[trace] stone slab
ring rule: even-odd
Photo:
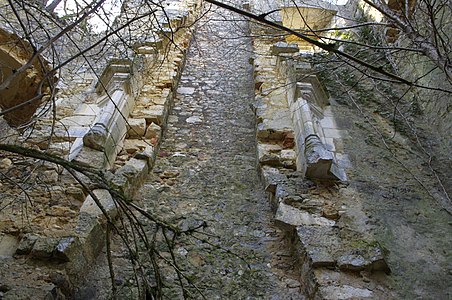
[[[97,189],[92,191],[93,193],[98,199],[100,203],[107,213],[111,218],[115,218],[117,214],[117,208],[114,200],[108,190],[102,189]],[[106,217],[103,214],[101,210],[94,200],[92,196],[89,195],[84,202],[80,209],[80,213],[84,213],[89,215],[95,218],[100,218],[106,221]]]
[[[283,203],[279,203],[279,205],[275,217],[276,220],[293,226],[308,225],[330,226],[334,226],[336,222],[323,217],[317,216],[300,210],[289,205]]]

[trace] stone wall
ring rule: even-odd
[[[166,17],[160,10],[150,17],[157,21],[154,32],[135,30],[135,43],[129,57],[104,57],[98,60],[109,62],[80,74],[79,79],[73,82],[61,79],[60,90],[55,99],[56,107],[43,117],[42,108],[35,113],[38,117],[31,128],[16,137],[15,143],[59,157],[102,172],[110,181],[111,188],[128,198],[132,197],[152,167],[173,98],[185,60],[185,55],[190,42],[194,23],[200,10],[200,1],[186,1],[172,4]],[[2,178],[8,173],[11,180],[0,186],[6,205],[0,212],[0,257],[2,261],[2,297],[9,299],[32,297],[72,297],[72,284],[77,284],[103,248],[105,241],[105,226],[107,219],[114,220],[118,215],[117,203],[107,189],[91,186],[90,196],[65,169],[55,164],[37,162],[31,159],[1,153],[2,157],[0,168]],[[21,193],[19,186],[13,186],[28,172],[36,182],[29,192]],[[141,6],[134,2],[127,2],[128,11]],[[127,16],[121,15],[116,22],[117,26],[127,21]],[[62,74],[71,75],[69,70],[63,70]],[[84,175],[76,173],[86,182]],[[40,264],[39,270],[34,268]]]
[[[380,245],[370,232],[367,217],[361,207],[358,193],[346,183],[346,172],[353,167],[343,147],[343,138],[347,137],[347,132],[335,122],[333,101],[324,90],[309,64],[309,57],[300,53],[297,45],[290,45],[278,38],[271,38],[264,34],[266,29],[255,26],[253,30],[255,56],[254,60],[256,96],[256,102],[253,108],[256,116],[259,165],[266,192],[275,211],[275,219],[287,231],[287,238],[292,241],[299,268],[299,279],[306,295],[311,299],[380,299],[393,297],[387,286],[386,273],[390,272]]]

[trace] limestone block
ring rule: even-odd
[[[108,137],[108,132],[106,127],[101,124],[96,124],[96,126],[92,127],[89,131],[83,138],[83,143],[85,146],[95,150],[102,151],[105,149],[105,145]]]
[[[286,176],[283,174],[281,174],[277,168],[275,168],[267,166],[262,166],[261,168],[262,176],[264,180],[265,187],[265,191],[272,193],[275,193],[276,191],[277,186],[286,180]]]
[[[136,153],[134,157],[138,159],[144,160],[147,162],[149,170],[151,169],[154,163],[156,156],[155,149],[152,145],[148,145],[145,149],[141,151]]]
[[[284,149],[280,151],[280,156],[282,160],[295,160],[296,158],[296,154],[294,150],[288,149]]]
[[[31,252],[32,257],[36,259],[48,259],[52,258],[54,249],[58,243],[58,239],[54,238],[46,237],[39,237],[36,241]]]
[[[123,150],[130,154],[134,154],[136,152],[140,152],[147,148],[148,146],[152,146],[150,142],[150,141],[145,140],[141,139],[125,139],[123,145]]]
[[[163,120],[165,116],[166,110],[165,106],[161,105],[154,105],[147,108],[142,109],[138,109],[132,112],[131,116],[134,118],[142,118],[146,119],[146,122],[149,123],[153,122],[159,125],[161,125]]]
[[[333,138],[338,139],[343,138],[344,136],[344,132],[341,130],[340,130],[333,128],[324,128],[323,131],[325,137]]]
[[[88,131],[89,131],[90,127],[86,126],[87,127],[79,126],[71,126],[64,128],[60,127],[56,127],[59,129],[55,131],[55,137],[59,140],[69,141],[73,141],[77,138],[83,138]]]
[[[64,156],[69,155],[72,144],[71,142],[57,142],[55,143],[51,143],[49,147],[48,148],[49,153],[53,155],[60,156]]]
[[[330,226],[334,226],[335,222],[331,220],[302,211],[284,203],[280,203],[276,213],[275,219],[286,224],[297,226],[302,225],[309,225]]]
[[[278,42],[273,45],[272,46],[271,50],[273,55],[277,55],[283,53],[295,53],[299,52],[298,44],[294,43],[289,44],[284,42]]]
[[[65,237],[61,239],[60,239],[55,249],[53,254],[54,258],[61,261],[68,262],[75,259],[79,259],[80,258],[78,254],[80,250],[81,246],[81,244],[78,238],[79,237]]]
[[[102,189],[98,189],[92,191],[99,201],[101,205],[110,217],[113,219],[117,216],[117,208],[114,200],[108,190]],[[101,210],[92,197],[89,195],[84,202],[80,209],[80,213],[84,213],[100,220],[105,221],[106,219]]]
[[[335,128],[337,127],[335,123],[334,118],[330,116],[325,116],[320,122],[322,128]]]
[[[340,168],[351,168],[353,167],[349,157],[347,154],[337,153],[335,155],[337,163]]]
[[[64,118],[57,122],[57,124],[59,124],[63,125],[67,127],[71,126],[82,127],[90,127],[95,119],[95,115],[74,115],[76,116],[72,116]]]
[[[82,149],[83,147],[83,138],[77,138],[72,144],[70,149],[68,158],[70,161],[74,160]]]
[[[132,196],[137,187],[141,185],[146,177],[148,172],[148,161],[131,158],[126,164],[116,171],[115,175],[113,178],[112,183],[119,191],[123,193],[127,196]]]
[[[83,202],[84,202],[85,199],[85,195],[82,189],[78,187],[74,186],[70,186],[65,189],[66,196],[67,195],[78,201]]]
[[[15,236],[6,234],[4,235],[0,235],[0,258],[3,258],[12,257],[16,250],[19,243],[19,242]]]
[[[306,175],[308,178],[327,179],[331,179],[332,177],[330,171],[331,166],[333,163],[333,154],[325,148],[321,141],[316,135],[311,135],[306,138],[305,142],[305,146],[304,153],[307,166]]]
[[[340,246],[340,239],[337,231],[334,227],[326,226],[306,225],[301,226],[297,226],[297,235],[299,240],[307,255],[311,261],[314,268],[323,267],[336,267],[336,262],[335,252]]]
[[[20,241],[15,253],[19,255],[22,255],[29,254],[33,248],[34,245],[38,237],[32,234],[28,233],[24,235]]]
[[[42,176],[40,176],[41,180],[45,183],[54,183],[58,182],[59,178],[59,175],[57,171],[53,170],[48,170],[43,172]]]
[[[79,105],[75,111],[74,114],[76,116],[97,116],[100,111],[100,109],[98,105],[94,104],[88,104],[82,103],[84,104]]]
[[[167,101],[168,101],[166,97],[162,96],[158,97],[157,96],[153,97],[149,99],[151,103],[155,104],[156,105],[167,105]]]
[[[344,245],[341,255],[337,258],[337,263],[340,270],[351,271],[361,271],[366,270],[370,272],[378,271],[382,271],[388,274],[390,273],[390,269],[385,260],[382,249],[378,243],[374,241],[369,241],[361,240],[350,244]]]
[[[145,138],[148,139],[156,138],[160,138],[161,134],[161,127],[158,125],[154,123],[151,123],[147,128],[145,134]]]
[[[103,152],[91,149],[91,148],[86,147],[82,147],[76,157],[74,157],[74,161],[86,164],[87,165],[100,169],[105,167],[106,166],[105,155]]]
[[[68,207],[66,206],[54,205],[45,211],[48,216],[61,217],[69,217],[71,218],[76,216],[76,211],[72,210]]]
[[[127,121],[127,125],[128,129],[127,133],[128,137],[130,137],[135,138],[144,136],[146,128],[146,120],[144,119],[139,119],[129,118]]]
[[[336,151],[334,139],[332,138],[325,138],[325,145],[327,149],[328,150],[334,152]]]
[[[282,147],[276,144],[270,144],[258,143],[258,155],[259,163],[263,165],[276,166],[280,166],[281,164],[279,154],[282,149]]]
[[[274,119],[263,119],[262,122],[257,125],[257,136],[260,141],[268,141],[270,140],[279,141],[283,140],[286,133],[293,131],[289,115],[282,113],[284,114],[276,114]]]
[[[85,256],[87,260],[93,262],[94,260],[100,252],[105,242],[105,235],[103,226],[99,223],[98,219],[88,214],[80,213],[78,218],[76,227],[75,231],[80,240]]]

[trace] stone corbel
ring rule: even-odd
[[[318,179],[340,179],[334,175],[335,165],[334,155],[326,147],[322,142],[323,132],[318,119],[323,117],[322,108],[319,106],[325,103],[319,101],[319,97],[315,95],[316,89],[309,83],[297,83],[298,92],[299,96],[291,105],[292,114],[295,115],[295,119],[297,124],[296,129],[297,134],[299,162],[300,168],[304,171],[307,178]]]

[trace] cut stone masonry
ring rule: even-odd
[[[270,201],[275,211],[275,218],[288,233],[288,237],[295,245],[295,253],[299,263],[299,278],[306,296],[311,299],[383,299],[390,296],[381,275],[390,272],[384,257],[384,252],[362,222],[367,218],[359,207],[353,207],[357,193],[346,185],[346,170],[352,167],[348,158],[342,147],[342,140],[348,133],[338,127],[335,121],[331,100],[303,56],[308,54],[300,53],[297,44],[293,44],[262,34],[264,29],[255,26],[253,30],[255,55],[254,64],[256,95],[256,103],[253,108],[255,112],[257,123],[258,156],[263,182]]]
[[[167,30],[158,29],[152,37],[147,31],[140,38],[142,42],[135,44],[135,54],[128,60],[111,59],[99,79],[95,90],[74,108],[72,103],[57,101],[57,121],[52,129],[52,117],[39,120],[33,130],[24,134],[22,141],[40,149],[105,171],[113,176],[112,185],[127,197],[131,197],[152,168],[161,137],[161,132],[166,122],[174,91],[177,87],[193,29],[180,27],[192,23],[201,9],[200,2],[187,0],[173,6],[163,25]],[[0,227],[4,233],[0,234],[0,257],[6,260],[0,271],[1,278],[7,278],[2,284],[9,287],[7,291],[2,291],[4,297],[21,298],[32,297],[38,299],[61,293],[67,297],[71,296],[71,286],[80,282],[86,269],[92,264],[104,246],[106,218],[91,196],[86,196],[69,174],[49,166],[45,180],[51,185],[50,189],[60,192],[50,197],[59,199],[59,206],[53,205],[46,215],[54,215],[61,219],[70,218],[64,229],[21,228],[20,218],[2,216]],[[5,274],[14,269],[16,275],[34,268],[34,264],[44,260],[47,264],[38,272],[45,282],[37,280],[32,288],[24,288],[23,282]],[[115,201],[107,190],[99,189],[93,191],[110,218],[115,219],[118,213]],[[28,214],[32,226],[40,218],[38,209]],[[63,199],[73,201],[70,207],[64,207]],[[60,274],[61,280],[51,280],[55,274]],[[27,234],[16,234],[24,230]],[[177,33],[172,32],[179,25]],[[10,164],[3,167],[10,168]]]

